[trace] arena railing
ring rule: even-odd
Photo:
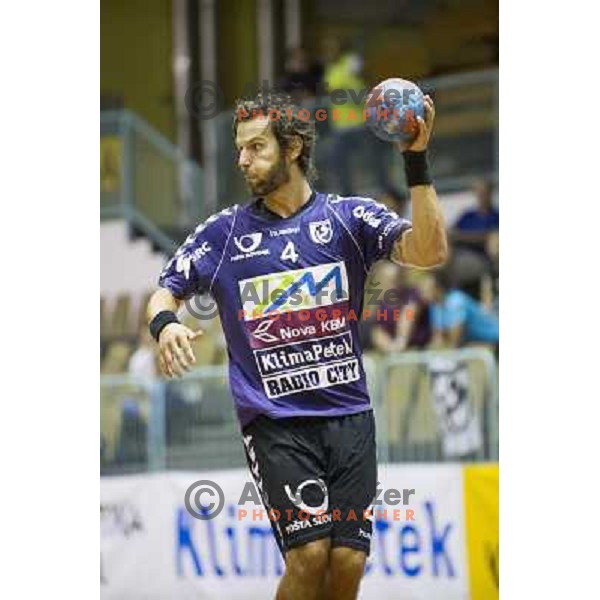
[[[378,457],[381,462],[498,461],[498,388],[496,358],[486,348],[466,348],[452,351],[406,353],[385,357],[365,355],[365,366],[377,425]],[[171,469],[203,470],[232,468],[246,466],[243,446],[227,380],[227,369],[224,365],[197,368],[177,381],[146,381],[127,376],[101,376],[101,474],[113,474]]]
[[[171,254],[190,224],[204,218],[202,198],[202,172],[196,163],[186,158],[180,149],[133,112],[127,110],[101,111],[100,143],[101,147],[101,219],[124,218],[136,232],[142,233],[159,249]]]
[[[376,417],[379,447],[379,459],[384,462],[411,461],[482,460],[498,460],[498,383],[497,364],[494,354],[486,347],[469,347],[457,350],[408,352],[388,356],[383,360],[365,356],[365,367],[369,376],[370,391]]]

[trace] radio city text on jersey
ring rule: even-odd
[[[288,372],[280,375],[264,379],[265,390],[269,398],[274,398],[294,393],[327,387],[355,381],[361,377],[357,358],[356,359],[319,366],[314,368]]]

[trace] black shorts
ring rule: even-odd
[[[278,544],[283,555],[290,549],[320,538],[330,537],[332,546],[346,546],[364,551],[369,555],[372,532],[372,503],[375,497],[377,482],[377,471],[374,418],[372,410],[338,417],[308,417],[273,419],[261,415],[242,430],[248,463],[271,523]]]

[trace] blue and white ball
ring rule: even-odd
[[[399,78],[391,78],[381,82],[371,90],[366,100],[365,109],[367,127],[380,139],[387,142],[402,142],[406,144],[412,143],[418,134],[418,117],[425,118],[424,95],[418,86],[410,81]]]

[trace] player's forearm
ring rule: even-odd
[[[424,268],[429,268],[441,265],[446,261],[448,252],[448,245],[445,224],[435,189],[433,185],[418,185],[411,187],[410,191],[412,210],[412,229],[406,232],[400,240],[394,254],[402,263]]]
[[[420,185],[412,187],[410,191],[412,210],[412,245],[411,252],[415,259],[415,265],[423,267],[434,267],[444,263],[448,253],[446,230],[442,213],[435,189],[433,185]]]
[[[181,301],[174,297],[172,293],[167,288],[160,288],[154,292],[149,301],[146,312],[147,320],[149,324],[157,314],[162,311],[171,311],[176,313],[180,307]]]
[[[424,100],[425,119],[417,116],[418,132],[415,139],[408,147],[400,142],[399,147],[403,154],[406,179],[410,191],[413,227],[405,233],[392,254],[392,259],[398,262],[423,268],[435,267],[444,263],[447,257],[448,246],[444,221],[430,172],[427,157],[427,149],[434,122],[435,110],[431,96],[425,95]]]

